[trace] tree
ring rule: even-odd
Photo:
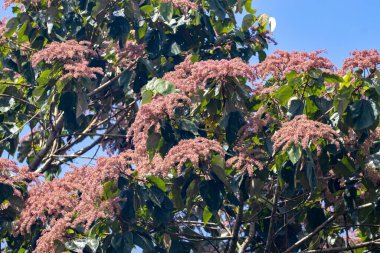
[[[28,165],[19,167],[15,161],[0,158],[0,232],[5,250],[11,252],[130,252],[137,246],[148,252],[313,252],[375,252],[379,249],[380,175],[378,157],[380,84],[380,54],[375,50],[355,51],[344,62],[340,71],[319,51],[310,53],[278,51],[267,57],[264,51],[272,40],[267,28],[271,21],[266,14],[256,15],[249,0],[203,1],[176,0],[146,1],[51,0],[47,1],[4,1],[7,7],[12,5],[14,17],[1,23],[0,122],[1,152],[6,151]],[[98,158],[94,166],[89,162],[62,173],[62,166],[83,157],[86,152],[100,146],[109,151],[110,156]],[[251,65],[248,61],[256,55],[262,63]],[[236,20],[235,14],[246,13],[240,25]],[[20,132],[28,128],[30,133],[20,138]]]

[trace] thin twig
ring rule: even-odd
[[[328,253],[343,252],[349,250],[350,248],[353,249],[358,249],[362,248],[367,247],[378,245],[380,246],[380,240],[374,240],[372,241],[354,245],[349,248],[345,247],[338,247],[326,249],[322,249],[312,250],[306,251],[306,253]]]

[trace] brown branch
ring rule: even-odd
[[[270,253],[271,246],[273,241],[274,224],[274,220],[277,209],[278,200],[279,196],[279,186],[278,181],[275,186],[274,200],[271,214],[270,223],[269,227],[268,236],[265,248],[265,253]]]
[[[238,241],[239,233],[243,216],[244,201],[243,201],[240,196],[240,201],[236,218],[235,224],[233,228],[232,236],[232,240],[227,252],[228,253],[234,253],[236,250],[237,245]]]
[[[327,225],[331,222],[336,218],[338,217],[338,214],[336,212],[334,215],[330,217],[324,222],[319,226],[312,232],[295,243],[285,251],[282,253],[288,253],[292,252],[298,247],[302,244],[310,239],[315,235],[321,230],[327,226],[325,225]]]
[[[44,147],[37,153],[35,158],[34,159],[29,165],[29,169],[33,171],[37,171],[37,168],[44,158],[54,143],[55,140],[60,130],[63,126],[64,120],[64,115],[62,112],[61,114],[52,128],[51,133],[46,142]]]
[[[328,253],[343,252],[352,249],[358,249],[366,247],[378,245],[380,246],[380,240],[374,240],[372,241],[363,243],[354,245],[355,246],[347,247],[338,247],[325,249],[311,250],[305,252],[307,253]]]
[[[250,224],[248,237],[246,238],[242,244],[240,249],[239,252],[240,253],[244,253],[249,245],[252,241],[254,237],[256,232],[255,229],[255,222],[251,222]]]

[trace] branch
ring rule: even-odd
[[[51,133],[46,142],[44,147],[36,154],[36,156],[29,166],[30,170],[35,171],[37,170],[37,168],[52,146],[60,130],[63,126],[64,120],[64,114],[62,113],[58,118],[55,124],[52,128]]]
[[[338,217],[338,214],[336,212],[334,215],[330,217],[323,223],[319,226],[312,232],[295,243],[285,251],[282,253],[288,253],[292,252],[303,243],[310,239],[326,226],[328,224],[336,218]]]
[[[244,253],[246,250],[248,246],[251,242],[253,239],[255,235],[255,222],[251,222],[250,225],[248,237],[246,238],[241,246],[240,251],[239,249],[239,253]]]
[[[274,221],[275,215],[277,208],[279,193],[279,186],[277,181],[275,188],[274,199],[271,215],[269,228],[267,242],[265,248],[265,253],[270,253],[271,246],[274,238],[273,237]]]
[[[243,216],[244,201],[240,200],[239,206],[238,208],[238,212],[233,230],[231,244],[227,252],[228,253],[234,253],[236,249],[238,240],[239,232]]]
[[[305,252],[307,253],[326,253],[343,252],[352,249],[357,249],[371,246],[380,245],[380,240],[375,240],[373,241],[367,242],[359,244],[349,247],[338,247],[326,249],[311,250]]]

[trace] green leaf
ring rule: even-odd
[[[154,176],[149,176],[148,175],[147,180],[156,186],[160,189],[165,192],[167,191],[167,188],[164,180],[158,177]]]
[[[254,9],[252,9],[252,0],[247,0],[245,3],[245,8],[248,13],[255,14],[256,12],[256,10]]]
[[[284,106],[288,103],[289,99],[293,96],[294,90],[291,86],[287,85],[283,86],[281,86],[275,93],[275,97],[279,100],[280,104]]]
[[[298,162],[302,155],[302,149],[298,144],[297,146],[293,145],[288,151],[288,155],[290,160],[294,165]]]
[[[304,104],[302,100],[298,99],[291,99],[289,105],[290,103],[289,108],[287,114],[289,117],[289,119],[293,119],[294,117],[298,115],[302,115],[304,110]]]
[[[305,168],[306,174],[307,179],[312,193],[314,193],[317,189],[317,180],[315,170],[315,165],[312,159],[308,158],[306,162]]]
[[[132,250],[134,246],[133,241],[133,234],[130,232],[125,232],[122,234],[117,234],[112,237],[111,244],[114,249],[119,253],[130,253]]]
[[[103,188],[103,192],[102,197],[106,200],[108,200],[113,198],[119,195],[120,192],[118,188],[116,183],[113,181],[109,181],[105,183],[104,182]]]
[[[200,193],[202,197],[205,201],[211,212],[217,212],[220,208],[222,204],[223,199],[221,194],[220,187],[216,181],[214,180],[206,180],[200,182],[199,187]]]
[[[226,13],[219,0],[208,0],[209,6],[210,6],[210,10],[214,11],[216,16],[221,20],[224,20],[226,15]]]
[[[139,247],[144,250],[148,250],[150,251],[154,249],[154,245],[151,239],[149,236],[143,235],[136,232],[132,232],[133,234],[133,243]]]
[[[160,6],[160,13],[164,20],[168,22],[170,22],[172,18],[173,14],[173,7],[172,3],[168,2],[170,3],[161,3]]]
[[[378,118],[378,112],[376,104],[371,100],[366,100],[362,99],[349,106],[350,114],[350,118],[352,122],[354,128],[358,129],[356,130],[361,130],[372,127],[377,120]]]
[[[158,78],[154,78],[148,82],[143,88],[143,92],[145,93],[147,91],[151,91],[153,95],[159,94],[164,95],[170,94],[175,92],[175,86],[171,83],[162,79]]]
[[[338,112],[339,115],[341,116],[346,110],[350,102],[351,96],[354,89],[353,87],[347,87],[349,88],[344,88],[339,90],[339,92],[335,97],[333,103],[333,105]]]
[[[203,211],[203,220],[205,227],[209,221],[212,217],[213,213],[209,210],[208,206],[206,206]]]
[[[236,111],[229,113],[226,118],[222,120],[225,121],[227,118],[226,134],[226,139],[228,144],[231,145],[234,143],[237,138],[237,134],[239,130],[245,123],[244,118],[241,112],[237,111]]]
[[[5,200],[6,200],[13,195],[14,190],[13,187],[7,184],[1,183],[0,181],[0,204]]]
[[[256,17],[252,14],[248,14],[244,16],[242,23],[242,29],[243,31],[247,31],[254,23],[256,21]]]
[[[330,83],[340,83],[344,81],[343,78],[338,75],[329,73],[325,73],[325,71],[322,75],[322,78],[323,76],[325,82]]]

